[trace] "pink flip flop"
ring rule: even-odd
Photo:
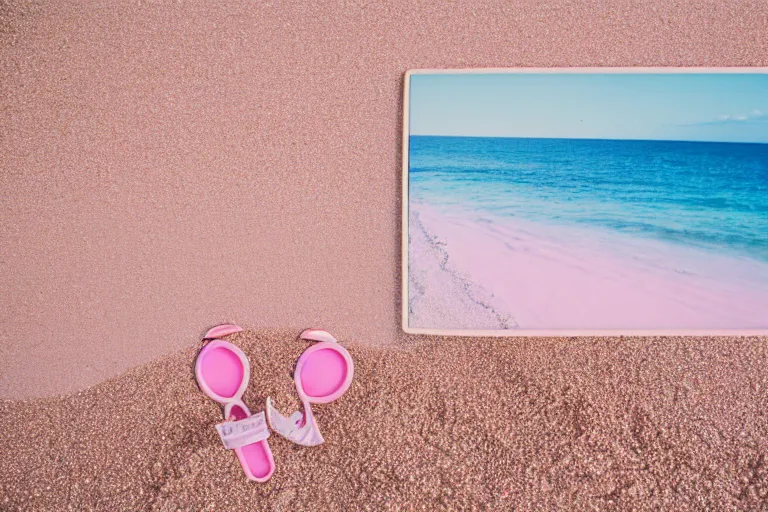
[[[272,404],[271,398],[267,398],[267,418],[272,429],[293,442],[303,446],[315,446],[323,443],[324,439],[312,413],[311,404],[322,404],[332,402],[344,394],[350,386],[353,377],[354,367],[351,356],[343,347],[339,345],[334,337],[324,330],[308,329],[301,333],[300,338],[317,342],[302,353],[297,362],[294,374],[296,388],[303,405],[304,412],[298,411],[285,418]]]
[[[241,399],[250,378],[250,366],[247,358],[240,348],[218,338],[243,330],[237,326],[229,324],[215,327],[206,333],[204,340],[212,340],[203,347],[197,357],[195,365],[195,375],[200,388],[207,396],[224,405],[224,419],[230,420],[216,426],[225,448],[234,450],[247,477],[257,482],[265,482],[271,477],[275,469],[274,459],[267,440],[270,434],[263,411],[252,415]]]

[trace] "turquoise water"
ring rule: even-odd
[[[414,199],[440,206],[459,206],[500,215],[557,225],[587,227],[746,256],[768,261],[768,144],[709,143],[702,142],[496,138],[410,136],[410,174],[409,192]]]

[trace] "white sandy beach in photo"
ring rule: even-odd
[[[442,211],[429,205],[412,201],[410,207],[409,251],[410,328],[475,329],[760,329],[768,326],[768,264],[753,259],[720,255],[656,241],[616,236],[602,237],[599,232],[558,227],[506,218],[502,220],[488,215],[468,215],[466,211]]]

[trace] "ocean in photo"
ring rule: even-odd
[[[490,214],[489,218],[512,217],[526,221],[589,230],[608,238],[613,233],[654,240],[768,262],[768,144],[669,141],[411,136],[409,151],[411,200],[444,209],[461,209]]]

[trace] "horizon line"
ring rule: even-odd
[[[541,137],[519,136],[487,135],[466,135],[444,134],[409,134],[408,137],[443,137],[466,138],[487,138],[510,139],[540,139],[563,140],[589,140],[612,141],[627,141],[650,142],[677,142],[700,143],[744,144],[768,144],[768,141],[761,142],[759,141],[733,141],[711,140],[670,139],[647,139],[625,138],[582,137]]]

